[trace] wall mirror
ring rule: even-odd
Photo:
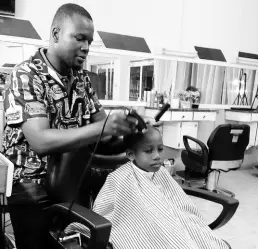
[[[144,94],[144,89],[147,88],[152,89],[154,82],[154,60],[151,58],[143,58],[134,56],[124,55],[104,54],[106,53],[92,52],[90,50],[87,60],[86,65],[86,69],[98,75],[98,79],[93,83],[97,92],[99,99],[109,100],[134,101],[139,101],[143,100]]]
[[[174,85],[174,92],[181,90],[185,90],[189,86],[193,86],[199,89],[201,93],[200,104],[212,104],[235,105],[251,105],[258,87],[258,71],[250,69],[242,68],[220,66],[205,64],[182,62],[177,62],[176,75]]]
[[[157,59],[145,57],[146,58],[139,57],[132,53],[134,55],[123,55],[100,52],[95,49],[91,52],[91,48],[88,57],[85,63],[84,68],[93,73],[93,83],[100,100],[144,101],[144,91],[154,89],[160,93],[165,93],[172,98],[177,96],[179,91],[186,90],[188,86],[193,86],[199,89],[201,93],[200,104],[223,104],[227,105],[238,104],[251,105],[253,99],[258,88],[258,70],[213,65],[209,64],[192,63],[183,61]],[[12,42],[8,42],[0,41],[0,69],[1,79],[9,73],[14,65],[30,57],[40,47],[37,45],[31,45]]]

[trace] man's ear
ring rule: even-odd
[[[59,41],[59,37],[60,29],[56,27],[53,27],[52,30],[52,36],[55,43],[57,43]]]
[[[134,161],[135,157],[134,156],[134,152],[131,150],[130,149],[126,149],[126,155],[130,161]]]

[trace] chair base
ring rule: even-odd
[[[235,194],[232,192],[223,188],[217,187],[215,191],[219,193],[226,194],[233,198],[235,197]]]
[[[220,194],[226,194],[233,198],[235,197],[235,194],[232,192],[223,188],[218,187],[217,185],[217,181],[212,179],[217,175],[218,172],[214,171],[213,174],[216,173],[214,177],[213,175],[213,178],[206,179],[208,180],[202,184],[204,185],[198,188],[213,192]],[[177,176],[181,179],[181,183],[184,184],[186,181],[188,186],[188,187],[192,187],[191,184],[191,182],[199,182],[204,180],[204,178],[187,179],[185,179],[185,172],[184,170],[182,171],[176,171],[176,176]],[[208,181],[209,179],[210,181],[209,183]]]
[[[204,181],[203,185],[205,186],[206,182],[205,184],[205,177],[203,176],[198,177],[200,176],[198,176],[194,178],[193,176],[191,179],[186,179],[186,177],[185,170],[181,170],[183,171],[176,171],[176,174],[175,175],[179,177],[181,179],[181,183],[184,184],[186,181],[189,188],[190,186],[191,188],[191,183],[194,182],[199,182]]]

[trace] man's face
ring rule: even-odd
[[[58,36],[58,42],[56,46],[57,52],[60,59],[62,63],[65,63],[67,67],[73,69],[78,70],[82,69],[83,64],[89,51],[89,47],[93,39],[94,29],[93,22],[85,17],[78,14],[74,14],[71,18],[67,18],[60,26],[60,30]]]

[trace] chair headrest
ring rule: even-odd
[[[209,161],[215,160],[220,161],[227,161],[243,159],[246,148],[249,142],[250,126],[246,124],[225,124],[217,126],[211,134],[209,138],[207,143],[209,150]]]
[[[68,202],[74,199],[75,195],[77,191],[78,185],[87,165],[92,153],[88,146],[84,148],[79,149],[66,153],[59,153],[53,154],[50,158],[50,162],[47,169],[47,189],[48,193],[55,201],[62,202]],[[102,168],[107,169],[116,169],[120,165],[125,164],[128,160],[125,152],[110,155],[94,154],[92,158],[91,165],[88,169],[82,183],[83,188],[88,185],[90,175],[91,167],[93,166]]]

